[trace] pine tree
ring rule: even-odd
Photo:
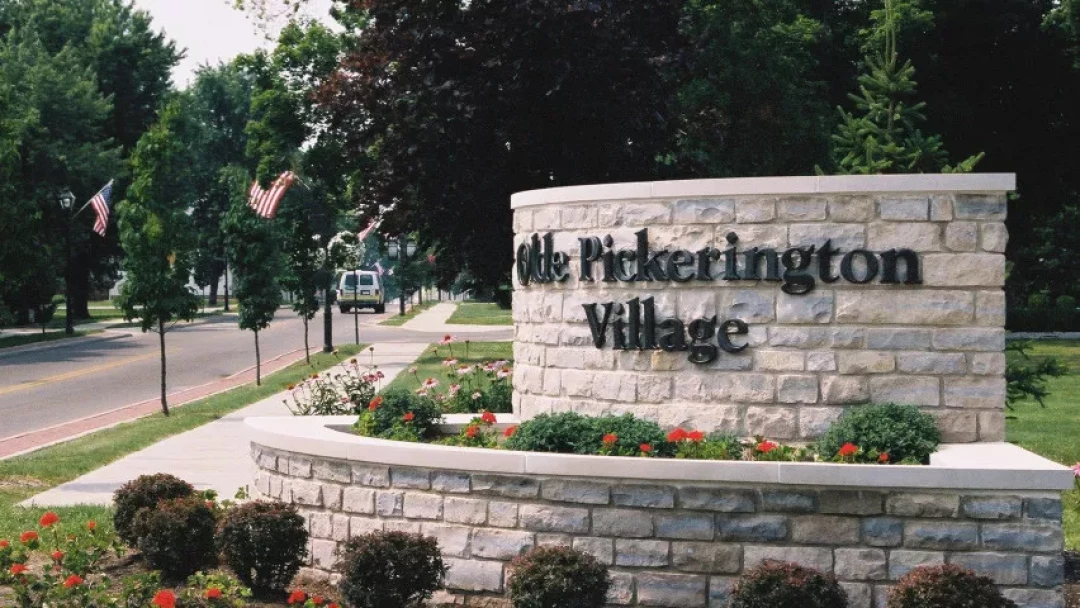
[[[910,60],[901,61],[898,48],[899,13],[896,4],[905,0],[885,0],[884,9],[872,12],[873,27],[869,33],[870,40],[878,43],[879,53],[865,57],[865,72],[858,77],[859,93],[849,95],[856,108],[850,113],[838,107],[842,119],[833,138],[833,156],[840,174],[861,174],[943,172],[970,172],[983,157],[982,152],[953,166],[948,165],[948,155],[940,135],[926,135],[917,127],[927,119],[924,113],[927,104],[915,101],[917,85],[914,79],[915,69]],[[903,9],[913,8],[905,4]]]

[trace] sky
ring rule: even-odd
[[[259,48],[269,48],[272,44],[266,36],[246,14],[233,8],[231,0],[134,0],[135,6],[152,14],[155,29],[162,30],[182,49],[186,49],[186,56],[173,72],[173,82],[180,88],[186,87],[190,82],[196,69],[201,65],[227,61],[239,54],[250,52]],[[315,0],[313,11],[320,11],[324,15],[328,9],[329,0]]]

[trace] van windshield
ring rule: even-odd
[[[359,275],[353,274],[347,274],[345,277],[345,286],[349,288],[354,288],[357,284],[357,278],[359,278],[359,286],[370,286],[374,285],[374,280],[372,276],[364,274]]]

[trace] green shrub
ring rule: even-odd
[[[555,414],[542,414],[519,425],[513,435],[504,443],[504,447],[509,450],[540,452],[590,454],[595,452],[602,436],[596,429],[594,419],[572,412],[564,412]]]
[[[219,528],[218,545],[224,561],[242,582],[253,588],[256,593],[262,595],[284,591],[291,582],[307,556],[308,534],[305,521],[294,506],[280,503],[259,501],[246,503],[227,511]]]
[[[251,605],[252,592],[239,581],[230,576],[223,574],[205,574],[200,572],[190,577],[187,582],[187,587],[180,596],[178,603],[182,608],[245,608]]]
[[[744,573],[737,581],[729,604],[730,608],[847,608],[847,594],[832,577],[824,575],[814,570],[790,563],[768,561],[757,567]]]
[[[511,577],[509,583],[509,594],[513,608],[602,608],[611,583],[607,568],[591,555],[566,547],[538,547],[525,555],[515,558],[511,564]]]
[[[440,586],[445,569],[436,539],[395,531],[391,532],[377,532],[352,538],[343,545],[343,557],[337,568],[343,574],[339,585],[345,604],[353,608],[406,608],[429,598]]]
[[[917,567],[902,577],[890,591],[887,604],[887,608],[1017,608],[1015,603],[1003,597],[991,579],[953,565]]]
[[[879,454],[887,454],[889,462],[895,463],[904,461],[928,464],[930,455],[935,451],[940,442],[940,435],[933,417],[912,406],[885,404],[860,407],[850,410],[828,429],[817,443],[817,451],[826,459],[836,456],[842,446],[849,442],[859,447],[866,462],[877,462]]]
[[[417,441],[421,439],[433,439],[437,434],[437,426],[441,421],[442,413],[437,404],[431,399],[399,387],[390,389],[375,397],[361,414],[355,428],[361,435],[391,439]]]
[[[747,446],[737,437],[720,433],[713,433],[701,441],[681,439],[675,443],[676,447],[675,458],[684,459],[715,460],[742,460]],[[668,434],[669,442],[673,434]]]
[[[593,422],[599,441],[590,453],[598,453],[603,447],[603,436],[613,434],[618,438],[615,444],[610,450],[610,455],[631,456],[638,455],[641,451],[639,446],[646,444],[652,447],[651,455],[667,457],[673,456],[675,452],[675,445],[670,443],[666,439],[666,434],[657,423],[647,420],[637,418],[628,413],[621,416],[605,416],[594,418]]]
[[[137,546],[147,563],[154,569],[159,570],[168,580],[182,580],[202,569],[214,566],[216,562],[215,534],[216,530],[215,512],[205,500],[195,497],[167,499],[152,507],[145,507],[137,512],[133,527],[138,540]]]
[[[160,474],[141,476],[125,484],[114,493],[115,510],[113,519],[116,532],[129,546],[136,546],[138,539],[133,530],[133,525],[137,512],[144,508],[151,508],[163,500],[193,496],[195,492],[194,487],[172,475],[160,473]]]
[[[1062,295],[1055,300],[1055,304],[1058,309],[1069,311],[1076,311],[1077,307],[1077,299],[1070,295]]]

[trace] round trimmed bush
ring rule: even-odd
[[[402,418],[408,413],[414,414],[408,428],[415,433],[411,439],[424,438],[434,438],[437,433],[437,426],[442,418],[442,412],[437,404],[430,398],[418,395],[406,389],[400,388],[390,388],[374,398],[379,402],[374,410],[365,405],[356,429],[366,436],[399,439],[405,439],[400,435]]]
[[[542,414],[519,425],[514,435],[505,442],[504,447],[509,450],[563,453],[596,454],[604,447],[603,436],[611,434],[618,438],[611,450],[612,455],[634,456],[638,454],[640,445],[648,443],[656,455],[670,456],[674,454],[674,446],[666,441],[666,435],[660,426],[654,422],[636,418],[631,414],[616,416],[588,417],[572,412],[563,412],[555,414]]]
[[[151,475],[144,475],[126,483],[114,493],[115,512],[113,519],[116,532],[129,546],[136,546],[138,539],[133,530],[134,521],[139,510],[153,507],[163,500],[193,496],[195,491],[192,485],[174,476],[164,473]]]
[[[976,575],[971,571],[952,565],[917,567],[900,579],[890,592],[887,604],[887,608],[1016,608],[1017,604],[1003,597],[990,577]]]
[[[738,580],[732,593],[730,608],[847,608],[847,596],[836,580],[815,570],[790,563],[774,561],[766,561],[761,565],[744,573]]]
[[[514,559],[511,565],[511,577],[509,583],[509,594],[513,608],[602,608],[611,583],[607,568],[591,555],[566,547],[540,547]]]
[[[851,443],[862,449],[863,453],[887,453],[891,462],[912,461],[928,465],[930,457],[940,443],[940,433],[933,417],[913,406],[889,404],[858,407],[850,410],[834,423],[818,441],[817,450],[825,459],[834,456],[845,443]]]
[[[267,595],[286,590],[298,571],[307,555],[308,534],[305,521],[294,506],[280,503],[257,501],[240,505],[227,511],[219,527],[218,544],[224,562],[244,584],[248,585],[256,594]]]
[[[217,557],[215,542],[216,523],[214,510],[205,500],[195,497],[169,499],[161,502],[154,507],[140,509],[136,515],[133,527],[138,540],[137,546],[146,561],[153,569],[160,570],[165,578],[172,580],[182,580],[200,570],[216,565]]]
[[[394,531],[390,532],[377,532],[356,537],[344,543],[341,562],[337,566],[342,575],[339,585],[345,604],[353,608],[407,608],[430,598],[439,587],[446,571],[436,539],[415,534]]]

